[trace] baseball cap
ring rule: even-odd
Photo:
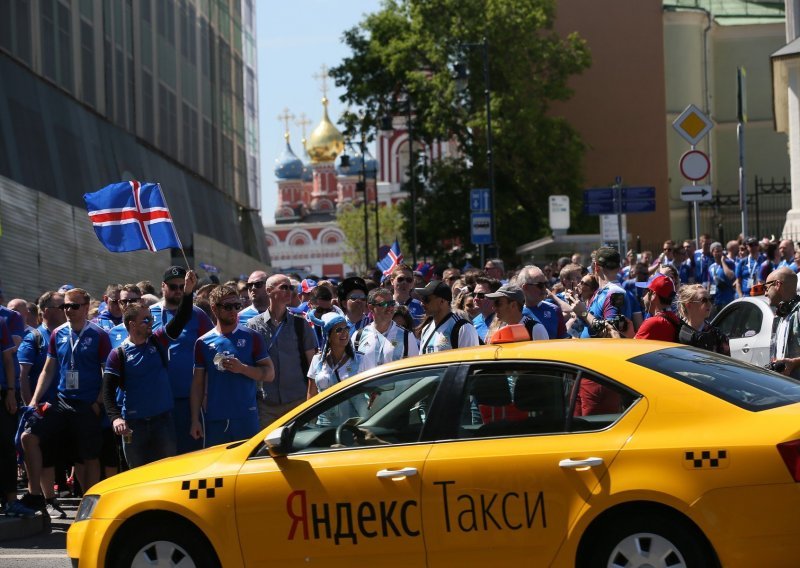
[[[757,238],[752,236],[750,237],[748,237],[745,242],[748,245],[755,245],[759,244],[759,242]]]
[[[512,285],[503,285],[496,292],[487,294],[484,297],[492,299],[507,298],[520,304],[520,306],[524,306],[525,302],[525,297],[523,291],[518,286]]]
[[[421,297],[426,297],[434,295],[444,299],[449,302],[452,301],[452,290],[448,285],[440,280],[432,280],[423,288],[415,288],[414,290],[417,295]]]
[[[180,266],[174,265],[168,268],[164,273],[163,278],[163,282],[166,282],[172,279],[177,278],[185,278],[186,274],[186,269]]]
[[[621,263],[621,258],[617,249],[610,247],[604,246],[597,249],[595,256],[595,261],[599,266],[610,269],[615,269],[620,267]]]
[[[71,284],[66,284],[62,285],[57,291],[62,293],[71,290],[75,288],[76,287]]]
[[[317,281],[310,279],[303,279],[300,284],[300,288],[299,293],[309,293],[314,290],[317,286]]]
[[[654,292],[659,298],[671,298],[675,293],[674,283],[670,278],[662,274],[659,274],[650,279],[648,282],[636,282],[635,286],[639,288],[646,288]]]

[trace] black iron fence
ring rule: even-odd
[[[774,235],[780,237],[786,218],[786,213],[791,207],[791,185],[785,178],[779,181],[755,177],[754,191],[747,195],[747,220],[748,232],[752,235],[759,237]],[[726,241],[736,239],[741,232],[741,212],[738,193],[730,195],[717,192],[711,201],[700,202],[700,231],[710,233],[714,239],[724,244]],[[691,204],[687,204],[691,219]]]

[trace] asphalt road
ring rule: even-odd
[[[80,499],[61,499],[60,503],[67,514],[67,519],[61,520],[55,519],[51,520],[51,533],[43,533],[29,538],[0,542],[0,568],[71,568],[71,563],[66,554],[66,533],[74,518]]]

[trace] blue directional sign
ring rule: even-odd
[[[655,187],[626,187],[622,189],[622,196],[623,200],[650,200],[655,199]]]
[[[478,245],[485,245],[491,243],[491,215],[488,213],[473,213],[471,215],[471,243]]]
[[[470,209],[474,212],[488,212],[490,209],[490,198],[489,189],[482,188],[470,190]]]
[[[618,193],[616,188],[595,188],[584,190],[584,213],[592,215],[609,214],[616,214],[621,209],[621,213],[641,213],[655,211],[655,188],[650,186],[644,187],[629,187],[621,188]],[[621,199],[621,203],[617,205],[616,194]]]

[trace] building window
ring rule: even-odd
[[[96,106],[96,96],[94,48],[94,32],[92,24],[82,19],[81,22],[81,65],[82,87],[82,95],[83,101],[92,106]]]
[[[40,6],[40,14],[42,62],[42,72],[44,76],[54,81],[56,80],[55,32],[54,13],[54,0],[43,0]]]
[[[15,20],[16,42],[15,54],[29,66],[33,63],[31,55],[32,51],[31,16],[30,9],[30,0],[16,0],[15,9],[16,7]]]
[[[155,115],[153,91],[153,81],[152,74],[147,70],[142,68],[142,101],[143,105],[142,120],[142,136],[151,143],[155,143],[155,139],[153,129]]]

